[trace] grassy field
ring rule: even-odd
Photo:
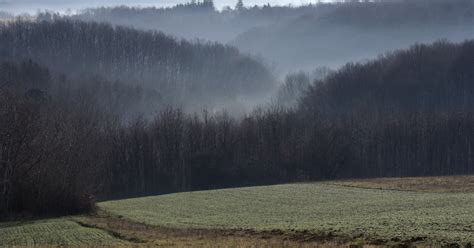
[[[82,226],[70,218],[58,218],[56,219],[39,220],[33,221],[0,223],[0,247],[19,246],[46,246],[50,245],[65,246],[76,246],[96,244],[97,245],[111,245],[124,243],[121,239],[115,238],[105,231],[93,228],[90,228]]]
[[[386,179],[280,185],[182,193],[99,203],[100,213],[95,216],[79,216],[29,222],[0,223],[0,247],[12,245],[71,245],[88,246],[105,245],[116,246],[120,245],[196,246],[279,246],[310,247],[320,243],[327,246],[357,244],[385,245],[389,244],[443,245],[455,243],[465,245],[474,243],[474,189],[467,187],[474,177],[403,179]]]
[[[242,229],[269,230],[307,230],[315,233],[322,232],[355,237],[363,236],[375,239],[411,240],[409,239],[466,243],[474,241],[474,193],[428,193],[367,189],[315,183],[313,184],[296,184],[196,192],[105,202],[98,205],[105,210],[137,222],[155,225],[181,228]]]

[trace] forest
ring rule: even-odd
[[[471,247],[474,243],[474,17],[474,0],[317,0],[302,2],[293,0],[219,0],[21,0],[0,0],[0,247],[350,247]]]
[[[472,26],[474,22],[474,3],[469,0],[378,0],[372,1],[368,0],[326,1],[295,6],[272,6],[268,4],[261,6],[250,6],[243,0],[221,11],[217,10],[211,5],[201,5],[195,2],[176,6],[172,8],[138,8],[125,6],[87,9],[68,18],[77,20],[107,22],[112,24],[129,26],[146,30],[159,30],[171,35],[188,39],[198,39],[222,42],[234,46],[243,52],[259,55],[277,68],[278,75],[284,75],[289,72],[300,70],[310,71],[320,66],[339,67],[350,61],[357,62],[367,60],[387,51],[405,48],[416,43],[431,43],[443,38],[458,42],[474,38]]]
[[[67,214],[88,211],[94,208],[95,199],[111,199],[205,189],[348,178],[450,175],[474,173],[472,165],[474,150],[474,94],[473,75],[474,42],[453,43],[441,41],[428,45],[415,45],[408,49],[394,51],[367,62],[349,63],[338,70],[328,72],[325,77],[313,80],[304,73],[289,75],[278,95],[295,95],[300,97],[291,107],[276,103],[262,106],[240,117],[224,112],[212,112],[205,109],[198,112],[185,111],[175,104],[160,108],[151,116],[138,115],[124,119],[124,108],[142,108],[148,96],[152,102],[157,97],[148,90],[133,84],[95,75],[93,69],[88,70],[88,55],[63,57],[60,64],[51,54],[26,44],[35,29],[86,28],[91,24],[58,22],[36,24],[20,22],[2,27],[2,62],[0,66],[0,171],[0,213]],[[44,42],[63,55],[78,49],[66,49],[53,42]],[[81,76],[64,74],[74,65],[83,68]],[[112,63],[101,68],[118,71],[119,63]],[[154,34],[144,33],[145,37],[159,39]],[[109,35],[114,35],[113,28],[98,26],[110,31]],[[122,72],[125,80],[135,75]],[[223,57],[234,62],[235,52],[231,58]],[[121,55],[112,53],[108,58]],[[60,37],[69,37],[67,32]],[[25,59],[30,54],[34,59]],[[89,47],[85,51],[95,50]]]
[[[234,47],[208,42],[190,42],[173,38],[160,32],[144,31],[98,23],[87,23],[69,20],[56,20],[52,19],[35,22],[22,21],[0,24],[0,55],[6,60],[19,62],[30,59],[47,67],[58,75],[65,75],[74,80],[82,82],[95,78],[125,85],[135,88],[138,95],[133,104],[142,104],[141,112],[147,116],[169,105],[179,106],[188,111],[199,111],[205,108],[214,111],[225,109],[230,111],[250,108],[240,99],[244,98],[248,101],[256,101],[266,96],[274,87],[275,80],[270,70],[260,61],[248,55],[242,54]],[[128,111],[133,114],[138,111]]]

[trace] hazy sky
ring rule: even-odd
[[[188,2],[191,0],[135,0],[137,1],[129,0],[0,0],[0,10],[11,12],[16,14],[23,13],[35,13],[39,10],[44,10],[46,9],[64,12],[68,9],[75,10],[88,7],[107,6],[121,5],[138,6],[171,6],[179,3]],[[315,3],[319,0],[244,0],[244,4],[248,6],[261,5],[268,3],[272,5],[285,5],[290,4],[295,5],[306,4],[311,2]],[[214,0],[216,7],[220,9],[225,6],[234,6],[237,0]]]

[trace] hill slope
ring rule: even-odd
[[[276,62],[284,69],[294,70],[301,69],[311,70],[319,66],[339,67],[348,61],[356,61],[375,58],[378,54],[391,50],[398,49],[417,43],[423,43],[432,42],[439,39],[446,39],[457,42],[474,37],[474,33],[472,29],[474,6],[473,2],[464,0],[444,1],[432,1],[417,0],[413,1],[381,1],[365,3],[354,3],[321,5],[310,13],[306,13],[288,21],[267,26],[262,26],[241,34],[231,43],[242,51],[259,54],[263,57]]]
[[[198,111],[202,107],[212,107],[234,102],[241,96],[259,96],[273,86],[273,77],[267,68],[255,59],[241,54],[236,48],[212,43],[193,43],[169,37],[161,33],[140,31],[122,27],[113,27],[107,24],[87,23],[75,21],[45,21],[41,22],[18,22],[0,25],[0,59],[20,60],[31,59],[55,72],[63,73],[69,76],[82,77],[86,75],[97,75],[111,81],[119,81],[159,91],[163,104],[172,105],[194,106]]]

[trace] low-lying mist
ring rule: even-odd
[[[178,106],[190,113],[205,110],[212,112],[226,111],[236,116],[243,116],[259,106],[280,105],[288,107],[296,104],[299,97],[319,75],[338,68],[351,61],[357,62],[375,58],[381,54],[417,43],[427,43],[442,39],[450,41],[461,41],[474,37],[474,32],[472,28],[474,4],[467,0],[441,1],[417,1],[390,1],[310,4],[295,7],[269,5],[249,7],[249,4],[218,10],[220,3],[209,1],[180,4],[161,2],[167,8],[147,7],[154,2],[134,2],[134,6],[140,7],[115,6],[123,3],[118,1],[88,2],[61,2],[65,6],[76,3],[75,10],[86,6],[89,8],[62,14],[41,11],[36,17],[37,24],[22,23],[30,29],[20,42],[14,42],[17,38],[13,30],[21,31],[21,24],[4,25],[1,38],[4,43],[0,49],[0,55],[8,59],[18,61],[30,59],[58,74],[65,74],[74,81],[89,81],[83,78],[97,77],[112,83],[116,82],[138,88],[139,95],[143,94],[138,107],[130,108],[129,113],[149,115],[167,106]],[[2,4],[8,6],[27,4],[27,0]],[[35,2],[46,8],[56,1]],[[12,19],[11,15],[6,12],[0,15],[0,19]],[[107,22],[115,26],[100,25],[96,23]]]
[[[19,62],[30,59],[34,62],[49,69],[54,75],[63,75],[77,83],[93,81],[107,81],[113,84],[122,84],[133,89],[137,95],[134,103],[143,107],[140,112],[137,108],[132,108],[133,112],[150,115],[168,106],[177,106],[188,112],[202,111],[204,109],[214,112],[226,110],[241,116],[256,105],[265,102],[276,86],[276,79],[266,65],[251,56],[241,54],[236,48],[215,43],[201,42],[190,42],[173,38],[159,32],[143,31],[122,27],[114,27],[108,24],[88,23],[66,19],[60,20],[44,20],[36,22],[18,21],[0,26],[0,56],[2,60]]]
[[[457,42],[474,37],[474,31],[472,31],[474,5],[473,1],[461,0],[446,1],[442,0],[429,1],[418,0],[414,1],[349,1],[345,3],[325,3],[311,4],[294,7],[269,5],[234,7],[218,11],[211,5],[189,3],[165,9],[118,7],[89,9],[70,17],[78,20],[108,22],[118,25],[124,25],[147,30],[159,30],[176,37],[184,38],[190,40],[197,39],[215,41],[229,44],[236,47],[243,52],[259,56],[268,64],[272,65],[280,78],[284,78],[287,73],[302,70],[309,72],[318,67],[325,66],[335,69],[350,61],[361,61],[374,58],[383,52],[407,47],[416,43],[429,43],[441,39]]]
[[[94,211],[94,198],[108,199],[207,189],[353,178],[423,176],[474,173],[474,43],[473,39],[474,2],[467,0],[357,1],[329,4],[321,3],[296,7],[268,5],[249,7],[243,3],[218,11],[211,0],[180,4],[169,8],[97,7],[70,13],[41,12],[36,15],[17,18],[2,12],[0,26],[0,176],[0,217],[23,213],[39,215],[84,213]],[[430,44],[415,43],[437,41]]]

